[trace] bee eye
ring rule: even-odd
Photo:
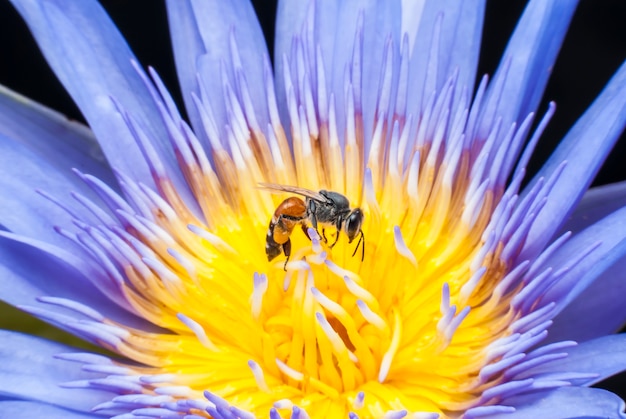
[[[361,230],[361,226],[363,221],[363,214],[360,209],[356,209],[351,212],[346,221],[345,227],[344,227],[346,235],[348,236],[350,243],[356,237]]]

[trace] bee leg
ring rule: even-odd
[[[279,256],[282,250],[282,245],[278,243],[274,240],[273,233],[275,227],[274,223],[270,222],[269,228],[266,235],[266,242],[265,249],[268,260],[271,261],[278,256]]]
[[[336,225],[336,233],[334,242],[328,247],[332,248],[337,244],[341,229],[341,222],[338,222]]]
[[[283,247],[283,251],[286,257],[286,259],[284,265],[284,269],[286,272],[286,266],[290,258],[291,250],[291,243],[290,239],[286,239],[288,240],[282,245]]]
[[[310,199],[308,202],[307,213],[308,211],[310,221],[313,227],[319,236],[320,236],[318,228],[317,219],[315,215],[316,209],[317,208],[316,204],[314,200]]]
[[[333,248],[336,244],[338,242],[339,232],[337,232],[335,236],[335,239],[332,244],[329,245],[330,248]]]
[[[354,251],[352,255],[353,258],[354,256],[358,250],[359,246],[362,244],[361,260],[363,263],[364,257],[365,245],[364,234],[361,230],[360,234],[359,239],[356,246]]]
[[[312,240],[311,239],[308,232],[308,227],[304,221],[301,225],[302,230],[307,238],[310,240]]]
[[[327,236],[326,238],[325,232],[325,228],[322,228],[322,236],[325,243],[328,243]],[[331,247],[332,249],[332,246]]]

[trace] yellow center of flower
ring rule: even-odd
[[[393,411],[450,413],[470,407],[485,387],[478,377],[481,368],[498,357],[487,350],[491,342],[509,333],[508,299],[494,288],[508,271],[497,244],[485,249],[483,233],[502,194],[471,182],[473,165],[469,150],[459,151],[436,140],[415,148],[407,160],[388,151],[386,161],[371,152],[365,173],[360,135],[349,136],[343,149],[330,126],[306,142],[295,134],[294,164],[282,130],[275,131],[277,148],[271,152],[263,134],[253,132],[240,155],[217,150],[213,156],[215,172],[201,162],[186,167],[186,177],[203,211],[204,221],[191,214],[167,180],[160,179],[162,201],[153,198],[155,222],[151,229],[136,225],[127,230],[151,249],[142,257],[149,269],[131,264],[125,270],[129,282],[124,287],[127,299],[141,316],[170,332],[146,333],[135,329],[115,350],[145,365],[136,374],[152,376],[147,391],[165,391],[179,398],[204,400],[204,390],[255,416],[266,417],[271,407],[287,418],[295,404],[314,417],[345,418],[351,411],[363,418],[377,418]],[[284,271],[284,254],[268,263],[264,248],[271,215],[282,200],[295,194],[274,194],[258,188],[259,181],[340,192],[364,212],[365,255],[361,262],[360,250],[354,255],[356,240],[349,244],[345,233],[332,228],[309,230],[310,239],[297,227],[292,233],[292,256]]]

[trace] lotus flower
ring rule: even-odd
[[[270,62],[253,9],[246,1],[167,1],[167,8],[177,69],[188,119],[184,120],[156,71],[141,66],[99,4],[91,0],[13,0],[51,66],[84,115],[88,129],[5,89],[0,96],[1,178],[1,297],[6,301],[107,351],[91,352],[8,330],[1,333],[0,416],[10,418],[354,418],[527,418],[624,417],[622,400],[615,394],[589,386],[626,368],[626,336],[613,334],[626,319],[622,301],[626,224],[623,183],[585,192],[626,123],[626,65],[621,68],[535,176],[526,175],[526,165],[555,108],[534,115],[574,9],[576,1],[530,1],[493,76],[474,86],[485,2],[285,2],[278,9],[274,64]]]

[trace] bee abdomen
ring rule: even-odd
[[[284,200],[277,208],[270,222],[266,237],[266,252],[269,262],[284,251],[287,257],[290,248],[289,238],[295,226],[301,223],[305,220],[307,213],[306,204],[299,198],[295,197],[291,197]]]
[[[271,261],[282,253],[282,245],[276,242],[273,237],[273,233],[275,224],[273,220],[270,222],[266,237],[266,242],[265,249],[268,261]]]

